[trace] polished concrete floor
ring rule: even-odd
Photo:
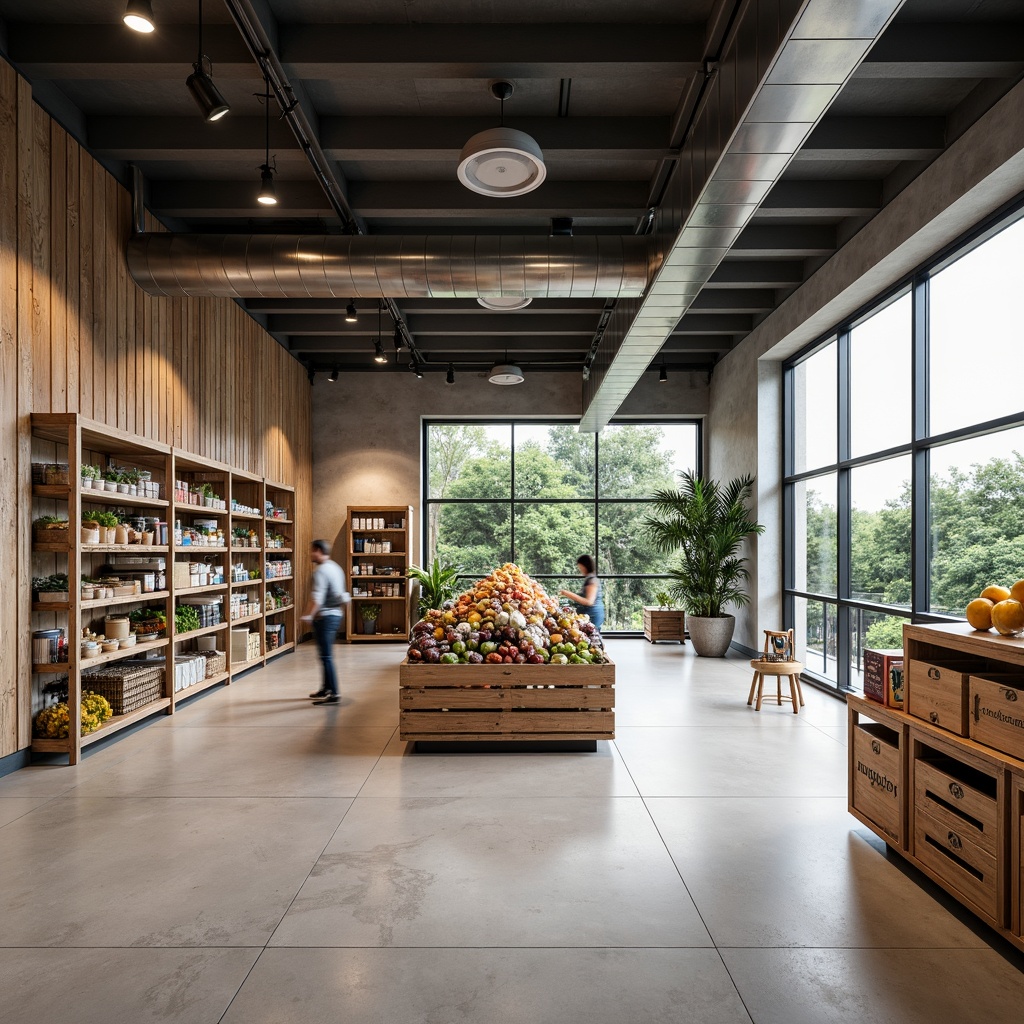
[[[635,1024],[854,1024],[1022,1020],[1024,960],[899,860],[846,813],[845,707],[806,686],[807,706],[797,718],[786,705],[745,706],[750,674],[744,660],[703,661],[688,648],[620,639],[609,644],[617,664],[617,738],[592,754],[412,755],[397,738],[397,645],[337,648],[345,702],[317,708],[304,695],[318,686],[317,662],[309,646],[91,753],[79,767],[34,766],[0,779],[0,1022],[243,1024],[457,1024]]]

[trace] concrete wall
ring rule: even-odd
[[[345,524],[346,506],[364,503],[414,505],[415,560],[420,560],[421,419],[437,417],[577,417],[581,415],[582,383],[579,373],[530,373],[523,384],[511,387],[494,386],[479,374],[457,372],[455,385],[447,385],[442,374],[429,373],[420,381],[412,373],[370,372],[344,376],[333,384],[320,374],[313,389],[313,536],[337,540]],[[708,407],[708,388],[703,374],[671,373],[668,383],[659,383],[656,374],[648,372],[621,409],[623,416],[657,419],[704,416]]]
[[[1023,82],[1006,95],[765,320],[716,367],[711,388],[707,435],[709,475],[726,479],[746,473],[757,474],[757,518],[768,528],[752,553],[751,607],[739,613],[735,642],[759,650],[763,642],[762,629],[783,626],[781,596],[782,536],[781,362],[827,332],[1024,191],[1024,86]],[[965,359],[964,373],[990,373],[983,360]]]

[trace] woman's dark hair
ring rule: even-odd
[[[329,542],[325,540],[319,539],[311,542],[311,547],[321,553],[329,556],[331,552],[331,546]]]
[[[592,556],[588,554],[582,554],[577,559],[577,564],[583,568],[587,574],[593,574],[595,571],[595,562]]]

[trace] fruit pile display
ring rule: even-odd
[[[476,664],[549,664],[556,665],[605,663],[607,659],[600,634],[588,617],[558,603],[544,592],[543,588],[514,564],[506,563],[440,609],[431,609],[413,628],[408,657],[410,663]]]
[[[979,596],[968,604],[965,614],[970,625],[976,630],[985,631],[993,627],[1003,636],[1013,636],[1024,632],[1024,580],[1019,580],[1011,588],[995,585],[986,587]]]

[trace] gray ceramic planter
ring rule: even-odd
[[[695,653],[705,657],[724,657],[730,645],[735,630],[735,618],[732,614],[719,617],[706,617],[686,615],[686,625]]]

